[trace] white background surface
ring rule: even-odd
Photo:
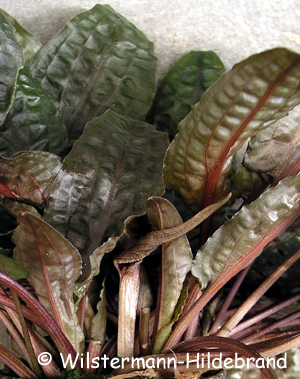
[[[109,4],[141,29],[155,45],[155,50],[158,57],[158,76],[164,75],[174,61],[178,60],[185,52],[192,50],[214,50],[224,62],[226,68],[254,53],[277,46],[285,46],[300,52],[300,0],[134,0],[101,0],[97,3]],[[95,5],[98,1],[92,0],[0,0],[0,6],[18,20],[20,24],[31,32],[44,44],[55,33],[74,15]]]

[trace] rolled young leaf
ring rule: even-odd
[[[300,55],[282,48],[278,48],[254,55],[236,65],[209,88],[203,96],[200,102],[194,106],[192,112],[179,124],[179,132],[167,151],[164,167],[164,179],[166,186],[174,190],[192,210],[196,211],[209,205],[230,191],[229,177],[232,157],[242,145],[246,139],[252,136],[260,130],[286,115],[300,100]]]
[[[14,234],[13,241],[16,246],[14,253],[14,258],[24,266],[28,270],[29,274],[28,280],[33,287],[41,303],[55,319],[57,323],[73,345],[76,351],[81,352],[83,348],[84,336],[79,324],[74,303],[73,296],[75,282],[81,274],[82,264],[80,255],[74,246],[73,246],[53,228],[41,219],[30,213],[23,213],[18,216],[19,225]]]
[[[41,81],[43,87],[52,98],[67,127],[70,139],[77,139],[82,133],[86,122],[104,113],[109,107],[120,113],[138,119],[144,119],[153,99],[155,88],[155,79],[156,59],[153,54],[153,44],[132,24],[108,6],[98,4],[93,8],[76,16],[46,45],[40,50],[32,64],[31,68],[35,78]]]
[[[46,189],[52,182],[58,173],[61,167],[61,162],[60,158],[52,154],[45,152],[24,151],[14,154],[14,156],[10,158],[6,158],[0,157],[0,197],[8,197],[25,199],[40,204],[44,204],[47,198]]]
[[[0,155],[10,156],[17,151],[26,150],[35,150],[48,151],[58,155],[62,154],[69,146],[69,143],[66,128],[53,103],[49,96],[44,91],[39,81],[33,79],[28,68],[24,68],[20,70],[17,80],[16,94],[13,103],[7,116],[4,122],[0,127]]]
[[[22,49],[17,40],[14,27],[10,23],[5,12],[0,9],[0,28],[1,38],[0,61],[0,91],[1,95],[0,100],[0,125],[2,124],[10,108],[15,92],[16,82],[19,70],[23,65],[23,54]]]
[[[170,323],[174,314],[176,305],[180,297],[184,282],[187,274],[190,270],[192,265],[192,252],[186,235],[183,235],[173,240],[162,245],[162,262],[160,288],[157,309],[156,329],[154,335],[164,327]],[[148,201],[148,213],[151,223],[157,228],[161,230],[176,226],[182,224],[182,220],[176,209],[168,200],[157,197],[151,197]],[[169,334],[166,334],[160,341],[156,341],[154,349],[154,353],[159,353],[162,347],[162,340],[168,338]]]
[[[84,276],[89,272],[89,257],[96,249],[110,238],[120,236],[122,229],[127,218],[145,213],[147,209],[147,198],[152,195],[161,195],[164,191],[161,174],[164,155],[168,144],[167,135],[157,131],[151,125],[117,114],[109,109],[104,115],[88,123],[83,134],[75,144],[70,154],[65,158],[62,168],[54,182],[49,200],[45,210],[44,219],[56,228],[77,247],[83,257],[84,263]]]
[[[225,284],[229,279],[243,268],[247,266],[252,260],[260,254],[265,246],[287,228],[296,218],[300,216],[300,175],[288,178],[282,181],[275,187],[269,189],[256,200],[249,205],[245,206],[213,234],[197,253],[192,270],[193,275],[198,279],[202,288],[206,288],[209,283],[217,280],[223,280]]]

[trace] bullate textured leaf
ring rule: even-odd
[[[25,65],[29,63],[33,58],[42,46],[42,44],[30,33],[21,26],[13,17],[2,10],[3,13],[14,29],[17,43],[22,47],[23,53],[24,63]]]
[[[0,62],[0,124],[3,122],[10,107],[15,93],[16,80],[18,75],[19,70],[23,65],[23,54],[21,46],[18,44],[14,27],[10,23],[6,15],[7,14],[0,9],[0,29],[1,39]]]
[[[288,166],[293,162],[293,158],[299,155],[300,135],[300,106],[297,106],[285,117],[280,120],[276,123],[264,129],[251,139],[244,159],[243,165],[249,170],[270,175],[274,180],[278,179]]]
[[[30,213],[23,213],[18,216],[19,225],[14,234],[13,240],[16,245],[14,252],[14,258],[28,270],[29,274],[28,280],[33,287],[40,301],[49,312],[53,316],[57,323],[68,337],[76,350],[81,351],[84,338],[83,333],[79,325],[73,298],[74,285],[81,273],[82,264],[80,255],[74,246],[73,246],[52,227],[38,217]]]
[[[47,196],[46,189],[52,182],[58,173],[61,167],[61,162],[60,158],[50,153],[44,152],[24,151],[15,154],[10,158],[0,157],[0,197],[6,196],[6,197],[26,199],[38,204],[45,204]]]
[[[82,136],[75,144],[71,152],[64,160],[62,169],[55,180],[45,212],[44,218],[76,246],[83,256],[88,271],[88,258],[100,245],[109,239],[120,235],[126,219],[132,216],[141,215],[147,211],[147,198],[152,195],[161,195],[164,191],[161,175],[164,155],[168,144],[167,135],[157,131],[150,125],[118,114],[110,110],[102,116],[88,123]]]
[[[232,157],[247,139],[263,128],[280,119],[300,102],[300,55],[282,48],[278,48],[252,56],[236,65],[207,90],[198,104],[194,106],[192,112],[179,124],[179,132],[167,151],[164,168],[164,179],[167,187],[172,188],[192,210],[196,211],[210,204],[230,190],[230,174]]]
[[[208,283],[213,282],[217,279],[223,277],[224,281],[239,271],[239,267],[242,269],[247,261],[248,263],[260,254],[265,246],[282,232],[300,216],[300,176],[298,176],[288,178],[282,181],[276,186],[271,188],[249,205],[244,207],[234,216],[214,233],[197,253],[192,270],[192,272],[198,279],[202,288],[207,287]]]
[[[213,51],[192,51],[179,60],[162,81],[156,93],[148,118],[149,122],[154,124],[158,130],[164,131],[168,133],[172,141],[178,131],[178,125],[181,120],[186,117],[191,110],[193,105],[199,101],[206,90],[225,72],[225,68],[219,57]]]
[[[31,68],[35,78],[41,81],[43,87],[53,99],[67,127],[70,139],[76,139],[80,136],[87,121],[102,114],[109,108],[134,118],[142,119],[146,116],[154,96],[156,60],[153,54],[153,44],[132,24],[108,6],[96,5],[95,7],[74,17],[49,43],[42,48],[33,62]]]
[[[68,148],[69,144],[66,128],[51,99],[44,91],[39,81],[33,79],[28,68],[24,68],[20,70],[18,77],[15,98],[8,114],[4,122],[0,127],[0,155],[10,156],[17,151],[26,150],[33,150],[48,151],[60,155]]]

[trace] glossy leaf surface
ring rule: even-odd
[[[17,40],[14,27],[10,23],[4,11],[0,10],[0,23],[1,39],[0,62],[0,124],[3,122],[10,107],[15,93],[16,80],[17,78],[19,69],[23,66],[23,54],[22,49]]]
[[[190,270],[192,265],[192,252],[186,235],[183,235],[173,240],[162,245],[162,261],[159,305],[156,307],[159,311],[157,317],[157,331],[169,324],[172,319],[176,305],[180,297],[184,282],[187,274]],[[151,197],[148,201],[148,212],[151,223],[158,229],[167,229],[182,224],[182,220],[176,209],[168,200],[156,197]],[[163,342],[161,340],[156,343],[154,350],[154,354],[160,352],[162,346],[158,346]],[[169,335],[163,336],[166,340]]]
[[[93,8],[76,16],[45,46],[41,49],[32,65],[32,70],[34,77],[41,81],[44,88],[53,99],[67,127],[70,139],[76,139],[80,136],[87,121],[104,113],[109,107],[120,113],[138,119],[143,119],[147,113],[154,95],[156,60],[153,54],[153,45],[138,29],[108,6],[98,4]]]
[[[17,83],[15,98],[8,114],[4,122],[0,127],[0,155],[10,156],[17,151],[26,150],[35,150],[48,151],[59,155],[66,150],[69,144],[66,128],[57,111],[52,101],[45,92],[38,81],[33,79],[28,68],[23,68],[19,73]]]
[[[109,110],[104,115],[89,122],[82,137],[76,142],[71,152],[65,159],[61,170],[54,183],[49,201],[45,211],[45,220],[49,222],[77,247],[83,256],[88,270],[88,258],[96,248],[109,239],[120,235],[125,221],[129,217],[143,214],[147,209],[146,199],[152,195],[161,195],[164,191],[161,175],[164,154],[167,147],[167,136],[163,133],[156,131],[154,127],[145,123],[133,120]]]
[[[154,124],[158,130],[164,131],[168,133],[172,141],[178,131],[178,125],[181,120],[186,117],[195,103],[199,102],[203,94],[225,71],[225,67],[217,55],[211,51],[192,51],[179,60],[162,81],[156,93],[149,115],[149,122]]]
[[[242,145],[246,139],[255,134],[260,130],[286,115],[300,100],[300,56],[288,50],[279,48],[254,55],[236,65],[207,90],[198,104],[194,106],[193,111],[179,124],[179,132],[167,151],[164,168],[164,179],[167,187],[172,188],[185,202],[191,209],[195,211],[210,204],[231,189],[229,180],[232,156]]]
[[[49,312],[53,316],[57,323],[68,337],[76,350],[81,352],[83,339],[83,334],[78,322],[73,297],[74,285],[81,273],[82,264],[80,255],[74,247],[52,227],[38,217],[30,213],[23,213],[18,216],[19,225],[14,234],[13,241],[16,245],[14,252],[15,259],[23,265],[28,270],[29,274],[28,280],[35,290],[40,302]]]
[[[30,33],[21,26],[13,17],[2,10],[6,17],[10,23],[15,29],[15,34],[17,43],[22,47],[23,52],[24,64],[28,64],[36,54],[38,51],[42,46],[40,42]]]
[[[45,203],[47,195],[46,192],[47,187],[50,185],[58,173],[61,167],[61,162],[58,156],[44,152],[35,152],[27,151],[16,153],[12,158],[4,158],[0,157],[0,197],[22,198],[40,204]]]
[[[244,160],[243,165],[249,170],[260,173],[269,175],[276,182],[285,177],[296,175],[300,169],[299,157],[300,135],[300,106],[297,106],[285,117],[277,122],[258,133],[255,137],[251,138]]]
[[[300,176],[295,176],[282,181],[275,187],[271,188],[249,205],[244,207],[226,223],[222,226],[210,237],[206,243],[197,253],[192,270],[193,275],[197,277],[202,288],[207,287],[208,283],[213,282],[218,278],[223,279],[224,283],[261,253],[264,247],[291,224],[300,214]]]

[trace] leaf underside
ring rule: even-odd
[[[44,152],[25,151],[14,154],[11,158],[6,158],[0,157],[0,197],[2,196],[25,199],[38,204],[45,204],[47,195],[46,190],[47,188],[52,182],[58,173],[61,167],[61,162],[60,158],[50,153]]]
[[[153,44],[133,25],[107,5],[98,5],[93,8],[76,16],[46,45],[40,50],[31,66],[34,77],[40,80],[45,91],[51,96],[67,127],[70,139],[76,139],[80,136],[87,121],[104,113],[109,107],[120,113],[138,119],[144,119],[150,107],[155,92],[155,79],[156,59],[153,54]]]
[[[47,309],[70,340],[76,350],[81,351],[83,339],[83,334],[78,322],[73,296],[75,282],[81,274],[82,263],[80,255],[74,247],[54,229],[40,218],[30,213],[23,213],[18,216],[19,225],[14,234],[13,241],[16,245],[14,252],[14,258],[24,266],[30,274],[28,280],[33,287],[42,305]]]
[[[232,157],[247,139],[284,116],[300,102],[300,56],[286,49],[278,48],[252,56],[236,65],[207,90],[199,103],[194,106],[192,112],[179,124],[179,132],[167,151],[164,167],[164,179],[166,186],[172,189],[194,211],[207,206],[231,190],[229,179]]]
[[[225,282],[231,277],[232,273],[236,274],[241,269],[250,263],[254,258],[260,254],[265,246],[287,228],[300,214],[300,175],[285,179],[276,186],[269,189],[256,200],[249,205],[245,206],[213,234],[197,253],[192,270],[193,275],[197,277],[202,288],[206,288],[209,283],[223,277]]]

